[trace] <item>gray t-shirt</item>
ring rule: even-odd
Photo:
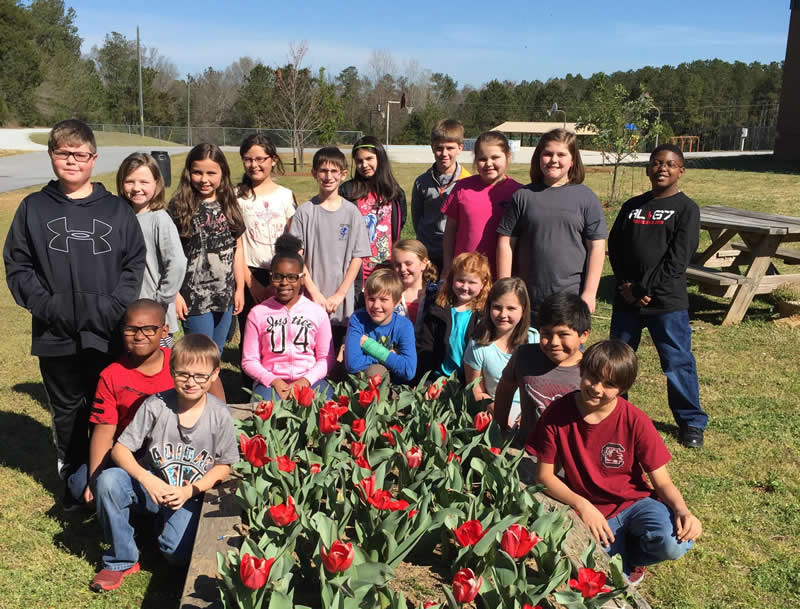
[[[182,285],[186,268],[186,259],[177,229],[167,212],[163,210],[158,210],[140,213],[136,216],[142,230],[146,246],[146,264],[139,297],[152,299],[167,307],[167,321],[171,334],[179,329],[175,306],[175,298]]]
[[[514,193],[497,230],[499,235],[518,237],[517,248],[518,274],[526,282],[533,311],[537,310],[543,299],[552,294],[562,292],[580,293],[584,281],[587,250],[584,242],[605,239],[608,233],[601,203],[589,188],[581,184],[569,184],[559,187],[548,187],[542,184],[529,184]]]
[[[364,258],[372,255],[367,230],[362,216],[355,204],[341,198],[341,204],[336,211],[325,210],[315,198],[298,207],[291,224],[290,233],[300,239],[303,243],[305,260],[314,282],[326,298],[333,295],[342,283],[347,269],[353,258]],[[345,298],[331,317],[331,324],[345,326],[354,309],[355,295],[352,283]]]
[[[521,421],[519,437],[524,444],[528,444],[536,424],[545,408],[553,401],[577,389],[580,381],[579,365],[567,366],[559,366],[552,362],[541,350],[539,344],[528,344],[519,346],[512,355],[502,374],[502,381],[510,382],[518,387],[520,395]]]
[[[203,412],[193,427],[187,428],[179,425],[177,407],[177,392],[172,389],[151,396],[144,401],[129,424],[117,440],[134,453],[143,448],[144,456],[141,462],[142,467],[151,470],[172,486],[181,486],[192,483],[201,478],[216,464],[233,464],[239,460],[239,452],[231,413],[227,406],[211,394],[207,394]]]

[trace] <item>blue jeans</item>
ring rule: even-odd
[[[72,497],[77,501],[83,501],[83,494],[88,483],[88,464],[82,464],[72,474],[67,477],[67,486]]]
[[[611,320],[610,335],[627,343],[635,350],[638,348],[643,327],[647,327],[658,353],[662,370],[666,376],[668,404],[678,425],[686,425],[702,429],[706,429],[708,417],[700,405],[698,378],[695,359],[691,350],[691,329],[687,310],[655,315],[641,315],[636,312],[613,311]]]
[[[199,497],[192,498],[177,510],[155,504],[143,486],[135,480],[122,468],[115,467],[104,470],[98,478],[96,491],[97,513],[106,541],[112,546],[103,555],[103,568],[112,571],[123,571],[133,566],[139,560],[139,552],[134,539],[134,529],[129,522],[131,508],[138,512],[147,512],[159,516],[161,531],[158,538],[159,548],[169,563],[176,565],[189,564],[202,503]]]
[[[267,387],[259,383],[253,387],[253,392],[258,395],[264,400],[267,401],[271,400],[276,401],[280,398],[272,387]],[[328,400],[333,398],[333,390],[324,378],[310,387],[317,393],[323,392]]]
[[[221,355],[223,350],[232,321],[232,317],[233,305],[224,312],[209,312],[199,315],[195,315],[187,316],[185,321],[182,322],[184,333],[187,334],[200,333],[212,338],[217,345]]]
[[[673,516],[666,505],[655,499],[648,497],[638,501],[609,520],[608,524],[616,540],[605,551],[610,555],[621,554],[623,559],[623,571],[627,576],[634,567],[650,565],[667,560],[677,560],[693,547],[693,541],[679,542],[676,537]]]

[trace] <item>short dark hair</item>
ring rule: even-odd
[[[649,159],[652,161],[658,153],[663,151],[667,151],[671,152],[680,158],[682,164],[686,162],[682,151],[679,147],[674,144],[670,143],[663,143],[656,147],[651,153]]]
[[[94,134],[91,128],[84,122],[77,119],[66,119],[55,124],[50,132],[48,140],[48,151],[53,152],[61,145],[66,145],[78,147],[84,144],[88,145],[92,153],[96,154],[96,143]]]
[[[321,148],[314,154],[312,164],[312,170],[315,171],[319,170],[323,164],[328,163],[332,164],[344,172],[348,169],[347,161],[345,155],[339,148],[333,146]]]
[[[559,292],[546,297],[540,304],[536,318],[538,327],[565,325],[579,334],[582,334],[591,329],[591,314],[586,303],[576,294],[568,292]]]
[[[127,308],[125,318],[130,314],[141,311],[151,311],[159,315],[160,321],[163,326],[166,322],[166,309],[162,304],[154,300],[146,298],[141,298],[131,303]]]
[[[610,339],[597,342],[587,348],[579,364],[581,377],[589,376],[606,384],[612,385],[619,389],[620,393],[625,393],[634,385],[638,370],[638,361],[635,352],[628,344],[616,339]]]
[[[213,340],[204,334],[195,333],[186,335],[174,344],[170,358],[170,370],[173,371],[182,363],[191,364],[199,361],[211,364],[213,370],[219,369],[220,363],[220,357],[219,348]]]

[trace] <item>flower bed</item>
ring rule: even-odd
[[[238,423],[243,460],[234,468],[241,477],[236,493],[248,530],[240,548],[217,556],[224,607],[285,609],[295,607],[406,608],[405,596],[392,586],[393,573],[403,562],[434,561],[447,580],[437,598],[423,599],[419,606],[456,608],[470,602],[486,608],[521,609],[558,604],[569,607],[596,607],[621,594],[624,586],[618,560],[611,560],[611,581],[594,568],[593,543],[581,555],[586,567],[573,579],[564,546],[570,522],[565,510],[551,511],[535,497],[536,488],[521,486],[518,469],[523,453],[513,455],[490,416],[472,398],[472,393],[454,380],[394,393],[377,377],[370,379],[352,378],[338,388],[336,401],[327,401],[306,388],[285,402],[257,404],[252,417]]]

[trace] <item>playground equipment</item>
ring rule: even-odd
[[[682,152],[688,152],[699,151],[699,136],[687,135],[669,137],[669,142],[678,146]]]

